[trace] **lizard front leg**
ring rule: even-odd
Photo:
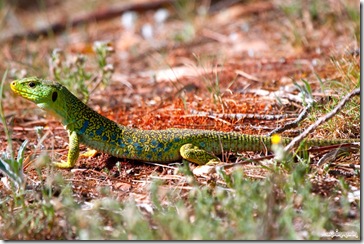
[[[54,165],[59,168],[72,168],[75,164],[76,163],[79,156],[79,137],[75,131],[69,131],[69,147],[67,161],[55,162],[53,162]]]
[[[180,149],[180,153],[183,159],[195,163],[199,165],[212,164],[216,164],[221,162],[219,158],[210,153],[191,144],[184,144]]]

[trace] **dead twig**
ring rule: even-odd
[[[260,79],[241,70],[236,70],[235,72],[236,74],[241,76],[249,80],[251,80],[257,82],[263,82]]]
[[[312,107],[313,103],[309,103],[303,110],[295,120],[286,124],[283,126],[277,128],[268,133],[267,136],[270,136],[277,133],[280,133],[289,129],[291,129],[297,127],[299,122],[300,122],[305,118],[306,118],[309,112]]]
[[[297,147],[300,142],[310,133],[314,130],[320,125],[330,119],[339,112],[348,101],[354,96],[360,95],[360,88],[357,88],[343,98],[337,106],[329,113],[319,118],[316,122],[312,124],[298,136],[294,138],[293,139],[285,148],[285,151],[290,151],[292,148]]]
[[[321,157],[317,163],[317,166],[321,166],[324,164],[326,164],[334,160],[340,156],[338,155],[342,155],[345,153],[349,152],[353,152],[357,150],[357,146],[355,147],[351,147],[349,143],[349,145],[345,147],[338,147],[334,150],[332,150],[328,152]]]

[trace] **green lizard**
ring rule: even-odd
[[[51,112],[59,117],[69,134],[69,148],[67,161],[55,162],[55,165],[61,168],[70,168],[74,166],[79,156],[79,143],[83,143],[89,147],[116,157],[135,160],[166,163],[183,159],[201,165],[220,161],[215,155],[220,155],[224,151],[238,152],[243,151],[263,151],[271,147],[271,137],[242,134],[235,132],[223,132],[204,130],[182,129],[150,130],[143,130],[125,127],[97,113],[82,102],[62,85],[56,82],[44,80],[34,77],[12,81],[11,88],[14,92],[35,103],[41,108]],[[339,140],[309,139],[305,141],[305,146],[317,146],[357,142],[355,139]],[[283,137],[281,142],[286,145],[292,139]]]

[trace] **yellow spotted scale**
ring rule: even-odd
[[[67,161],[53,163],[59,168],[73,168],[79,156],[79,142],[89,147],[116,157],[144,161],[167,163],[183,159],[201,165],[220,161],[215,155],[220,155],[224,151],[234,152],[249,151],[263,151],[271,148],[271,137],[244,134],[233,132],[222,132],[205,130],[185,129],[145,130],[136,129],[123,126],[99,114],[86,105],[59,83],[34,77],[30,77],[11,82],[11,89],[17,94],[35,103],[41,108],[58,116],[69,133],[69,148]],[[351,143],[358,140],[354,139],[340,140],[309,139],[305,141],[305,146],[318,146],[347,143]],[[292,139],[281,137],[281,142],[286,145]]]

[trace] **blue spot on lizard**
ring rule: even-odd
[[[82,127],[79,131],[79,134],[84,134],[89,124],[89,121],[87,120],[85,120]]]
[[[100,128],[96,130],[96,134],[99,135],[101,135],[105,128],[102,126]]]

